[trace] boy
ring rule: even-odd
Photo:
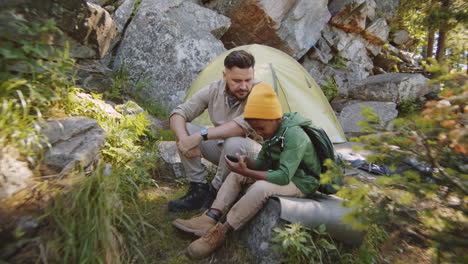
[[[321,166],[316,152],[313,145],[301,126],[308,125],[312,122],[302,117],[297,113],[283,114],[280,103],[272,87],[265,83],[261,83],[253,88],[245,106],[244,117],[249,124],[264,140],[261,151],[256,159],[251,159],[237,154],[238,162],[233,162],[225,158],[227,164],[231,172],[221,187],[214,202],[209,210],[188,220],[177,219],[172,223],[175,227],[202,237],[191,243],[187,249],[187,254],[193,258],[203,258],[211,254],[215,249],[221,245],[229,231],[238,229],[250,220],[262,207],[264,203],[270,196],[277,195],[303,197],[312,194],[318,189],[319,181],[311,175],[306,173],[305,168],[319,176]],[[238,196],[241,192],[244,185],[250,185],[245,194],[234,204]],[[232,208],[227,212],[226,220],[223,224],[218,222],[221,216],[233,204]]]

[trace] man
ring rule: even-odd
[[[261,209],[268,198],[274,195],[301,197],[312,194],[319,188],[319,180],[312,175],[320,175],[321,165],[315,148],[302,126],[308,125],[312,122],[296,113],[283,114],[281,106],[272,87],[265,83],[261,83],[253,88],[246,105],[244,115],[246,120],[257,133],[264,138],[263,147],[255,160],[237,154],[238,163],[226,159],[228,166],[232,171],[227,177],[210,209],[204,213],[195,216],[188,220],[180,219],[173,220],[173,225],[177,228],[202,237],[189,244],[187,254],[192,258],[203,258],[208,256],[222,244],[228,232],[239,229],[249,221]],[[224,223],[220,222],[221,216],[227,212]],[[244,188],[246,190],[245,194],[238,198]]]
[[[209,208],[215,197],[217,192],[225,178],[230,171],[224,159],[225,155],[238,153],[251,157],[255,157],[261,147],[258,143],[245,136],[250,136],[253,131],[243,117],[246,100],[254,84],[259,83],[254,78],[254,70],[255,60],[251,54],[242,50],[231,52],[224,60],[225,69],[221,80],[212,83],[202,89],[186,102],[176,107],[170,115],[170,126],[177,138],[177,147],[190,185],[187,194],[181,198],[169,202],[168,209],[172,211],[202,209]],[[218,165],[216,174],[211,184],[207,183],[206,178],[207,173],[201,162],[201,155],[213,163]],[[204,112],[207,108],[214,127],[205,128],[189,123]]]

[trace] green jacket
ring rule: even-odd
[[[320,163],[315,149],[308,136],[300,126],[309,125],[312,121],[302,117],[297,113],[289,113],[283,115],[283,120],[275,134],[271,139],[263,142],[262,148],[257,158],[254,160],[257,170],[267,170],[267,181],[273,183],[280,185],[286,185],[291,181],[306,195],[312,194],[319,188],[319,181],[310,174],[306,174],[305,170],[314,172],[316,175],[320,175]]]

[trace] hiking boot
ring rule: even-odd
[[[168,207],[169,211],[195,210],[200,208],[203,204],[205,200],[206,193],[208,192],[209,186],[207,183],[202,183],[190,182],[189,190],[186,195],[176,200],[169,201]]]
[[[214,226],[216,225],[217,221],[217,219],[215,219],[209,216],[204,212],[205,213],[198,214],[187,220],[181,219],[177,219],[172,222],[173,226],[174,226],[179,229],[186,232],[191,233],[197,236],[202,236],[209,230]]]
[[[209,184],[209,188],[205,198],[205,200],[199,211],[199,213],[205,212],[206,211],[210,209],[213,203],[216,198],[217,194],[217,189],[211,184]]]
[[[186,251],[188,257],[193,258],[199,259],[204,258],[210,255],[216,249],[222,244],[226,237],[226,235],[229,229],[222,223],[218,223],[208,231],[205,235],[191,243],[188,247]]]

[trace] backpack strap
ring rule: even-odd
[[[280,137],[278,137],[281,141],[281,151],[285,150],[284,149],[284,142],[285,136],[289,128],[290,127],[286,127],[286,128]]]

